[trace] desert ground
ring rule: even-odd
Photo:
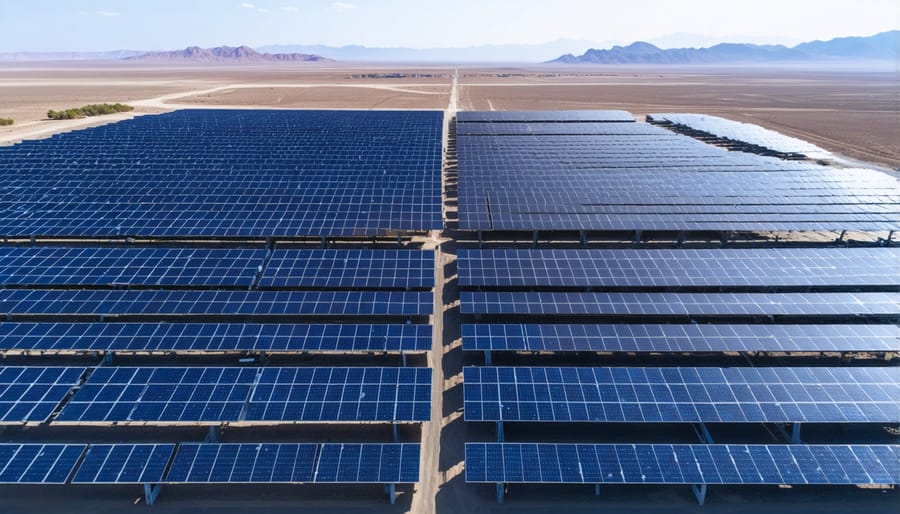
[[[627,109],[639,116],[664,111],[702,112],[755,123],[809,140],[833,152],[891,168],[900,167],[900,103],[896,74],[830,71],[822,72],[717,69],[529,68],[422,66],[385,67],[316,65],[265,67],[158,67],[104,63],[0,65],[0,116],[17,120],[13,127],[0,127],[0,145],[139,115],[183,108],[449,109]],[[421,482],[412,487],[401,487],[396,506],[389,505],[378,486],[299,486],[165,487],[152,512],[181,513],[309,512],[336,513],[545,513],[562,509],[573,514],[593,512],[754,513],[761,511],[806,513],[897,512],[900,491],[849,487],[710,487],[705,507],[698,509],[689,487],[605,486],[597,498],[591,486],[542,486],[510,485],[506,505],[497,505],[493,486],[464,484],[463,442],[493,440],[492,426],[463,422],[462,366],[482,364],[481,355],[464,355],[461,348],[459,302],[456,275],[457,234],[453,232],[455,181],[452,163],[446,163],[445,182],[449,230],[418,242],[437,251],[433,348],[426,361],[434,370],[431,422],[401,431],[403,441],[421,441],[423,448]],[[65,486],[59,487],[1,486],[0,513],[81,512],[97,514],[146,511],[139,486]],[[695,436],[688,427],[509,427],[508,441],[644,441],[695,442]],[[299,426],[260,433],[260,429],[226,429],[223,442],[260,440],[391,440],[388,428],[344,429]],[[48,426],[40,429],[0,429],[0,441],[159,440],[159,429],[115,427],[78,432]],[[46,111],[97,102],[125,102],[135,106],[136,112],[87,120],[51,121],[44,119]],[[778,442],[772,432],[760,426],[735,429],[713,428],[713,435],[722,442]],[[809,442],[845,441],[849,434],[812,427],[804,434]],[[896,435],[876,426],[853,435],[876,442],[896,441]],[[602,356],[580,356],[574,361],[554,360],[552,365],[610,364],[611,358]],[[671,358],[617,357],[616,365],[666,364]],[[202,440],[203,428],[166,433],[174,440]],[[548,362],[544,356],[516,356],[499,362],[529,364]],[[738,357],[710,365],[745,365]],[[282,365],[311,365],[316,361],[283,361]]]

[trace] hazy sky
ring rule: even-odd
[[[254,0],[245,2],[226,0],[0,0],[0,51],[88,51],[122,49],[146,50],[182,48],[188,46],[307,44],[427,47],[465,46],[511,43],[540,43],[562,38],[601,42],[647,40],[675,33],[693,33],[752,42],[780,42],[791,44],[802,41],[850,35],[865,35],[900,28],[900,2],[896,0],[744,0],[737,2],[718,0],[507,0]]]

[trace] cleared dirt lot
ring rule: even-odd
[[[226,89],[221,91],[178,99],[179,104],[197,104],[210,106],[235,105],[254,105],[279,108],[335,108],[336,104],[346,109],[445,109],[450,96],[447,87],[424,86],[358,86],[344,86],[325,85],[308,87],[279,87]]]

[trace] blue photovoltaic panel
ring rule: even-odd
[[[0,424],[40,423],[46,421],[74,386],[78,384],[85,371],[83,367],[71,367],[7,366],[0,368]]]
[[[690,287],[771,286],[795,287],[826,286],[900,286],[900,248],[767,248],[763,249],[637,249],[460,250],[458,263],[460,286],[513,287],[537,287],[546,286],[569,287]]]
[[[900,423],[900,367],[868,368],[524,368],[465,367],[464,372],[464,407],[466,421],[590,422],[671,423],[692,422],[753,423],[757,422]]]
[[[92,444],[71,483],[112,484],[136,484],[145,483],[156,484],[162,481],[169,461],[175,449],[175,444]]]
[[[215,287],[228,286],[252,286],[257,271],[264,262],[267,250],[237,249],[157,248],[67,248],[43,247],[12,247],[0,249],[0,285],[32,286],[123,285]]]
[[[316,250],[275,250],[259,282],[259,287],[354,288],[379,289],[390,288],[413,289],[429,289],[434,287],[434,252],[421,250],[337,250],[320,249]]]
[[[719,117],[699,114],[663,113],[647,115],[648,120],[672,124],[685,127],[710,134],[718,138],[744,143],[777,152],[789,154],[799,154],[811,159],[834,159],[831,153],[805,141],[787,136],[778,132],[764,128],[758,125],[747,123],[743,123]]]
[[[295,421],[302,422],[320,422],[324,421],[343,422],[390,422],[394,421],[413,422],[430,420],[431,396],[431,368],[263,368],[249,400],[245,417],[246,421],[269,422]]]
[[[864,315],[900,316],[900,294],[894,293],[637,293],[515,292],[477,292],[461,291],[460,296],[462,314],[585,315],[647,316],[856,316]]]
[[[584,444],[466,443],[466,483],[563,483],[586,484],[767,484],[893,485],[900,482],[900,445],[821,445],[659,444]]]
[[[785,231],[898,230],[900,226],[900,188],[894,178],[875,170],[830,168],[807,162],[790,161],[725,150],[679,134],[543,134],[531,132],[526,124],[512,121],[506,124],[458,123],[459,213],[461,230],[514,231],[590,230],[603,231]],[[493,127],[480,131],[496,133],[471,135],[469,125],[513,125],[517,128]]]
[[[457,113],[456,118],[457,123],[478,122],[507,122],[512,123],[535,122],[634,122],[635,118],[631,113],[620,110],[557,110],[555,111],[462,111]]]
[[[378,444],[374,443],[354,444],[327,443],[323,444],[283,444],[267,443],[238,444],[184,443],[179,446],[166,479],[167,483],[412,483],[419,481],[420,446],[410,443]]]
[[[463,349],[468,351],[637,352],[870,352],[900,352],[900,326],[894,325],[735,325],[693,324],[649,325],[643,324],[567,325],[517,324],[463,324],[462,329]]]
[[[325,352],[346,353],[364,352],[419,353],[430,351],[432,344],[432,327],[428,325],[398,324],[260,324],[228,323],[0,323],[0,351],[82,352],[89,351],[116,352],[250,352],[289,353],[298,352],[321,353]]]
[[[338,316],[343,315],[385,315],[408,316],[430,315],[434,307],[431,292],[381,291],[228,291],[167,290],[163,291],[137,290],[49,290],[7,289],[0,291],[0,315],[203,315],[236,316],[269,315],[277,316],[292,315]]]
[[[458,136],[496,135],[526,135],[539,136],[562,135],[602,135],[661,136],[665,137],[669,135],[666,130],[649,124],[641,123],[599,122],[523,122],[519,123],[511,122],[504,123],[488,122],[469,122],[457,124],[456,131]]]
[[[441,175],[443,112],[434,111],[200,110],[184,110],[134,119],[18,144],[0,154],[0,235],[24,237],[174,237],[183,238],[339,236],[377,236],[406,231],[440,230],[443,226]]]
[[[426,368],[156,368],[103,367],[96,369],[87,381],[67,403],[56,419],[57,424],[106,423],[217,424],[224,422],[253,422],[267,424],[310,422],[416,422],[430,420],[431,370]]]
[[[0,443],[0,484],[65,484],[86,448],[85,444],[26,444]]]

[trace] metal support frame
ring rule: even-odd
[[[505,437],[504,430],[504,423],[501,419],[500,421],[497,421],[496,426],[497,438],[497,442],[504,442]]]
[[[481,230],[478,230],[477,233],[478,245],[479,249],[483,248],[483,234]]]
[[[884,242],[884,246],[891,246],[892,244],[892,240],[894,232],[895,231],[891,230],[888,232],[888,236],[887,238]]]
[[[641,230],[635,230],[634,243],[637,245],[641,244],[642,240],[643,231]]]
[[[208,432],[206,442],[211,443],[217,443],[220,441],[221,431],[221,427],[218,425],[212,425],[208,427]]]
[[[403,367],[407,367],[407,356],[406,352],[401,351],[401,362]]]
[[[595,496],[600,496],[601,492],[601,485],[599,484],[595,484],[594,491]]]
[[[394,505],[396,501],[396,483],[390,483],[385,485],[385,493],[388,497],[391,505]]]
[[[579,239],[581,246],[586,248],[588,243],[587,238],[586,231],[584,230],[580,230],[579,233]]]
[[[147,483],[143,484],[144,488],[145,503],[149,506],[153,506],[157,498],[161,491],[162,485],[160,484],[154,484]]]
[[[699,505],[702,506],[704,505],[707,491],[707,484],[697,484],[692,486],[692,490]]]
[[[392,422],[392,431],[393,441],[394,443],[398,443],[400,442],[399,431],[399,427],[398,423],[394,422],[393,424]]]
[[[537,230],[533,230],[532,233],[532,248],[537,248],[539,236],[539,231]]]
[[[401,247],[403,246],[402,234],[399,230],[397,233],[397,245]]]
[[[504,502],[505,488],[505,484],[503,483],[497,483],[496,486],[496,490],[497,500],[498,504],[503,504]]]
[[[114,355],[115,354],[111,351],[106,351],[103,356],[102,358],[101,365],[105,366],[109,366],[113,365]]]
[[[843,242],[846,235],[846,230],[842,230],[839,236],[836,240],[837,243],[841,243]]]
[[[326,249],[328,248],[328,241],[326,236],[320,236],[320,244],[321,248]]]
[[[678,246],[684,246],[686,242],[686,232],[682,230],[683,231],[678,231],[677,236],[677,242]]]
[[[485,366],[492,366],[492,354],[491,350],[484,350],[484,354]]]

